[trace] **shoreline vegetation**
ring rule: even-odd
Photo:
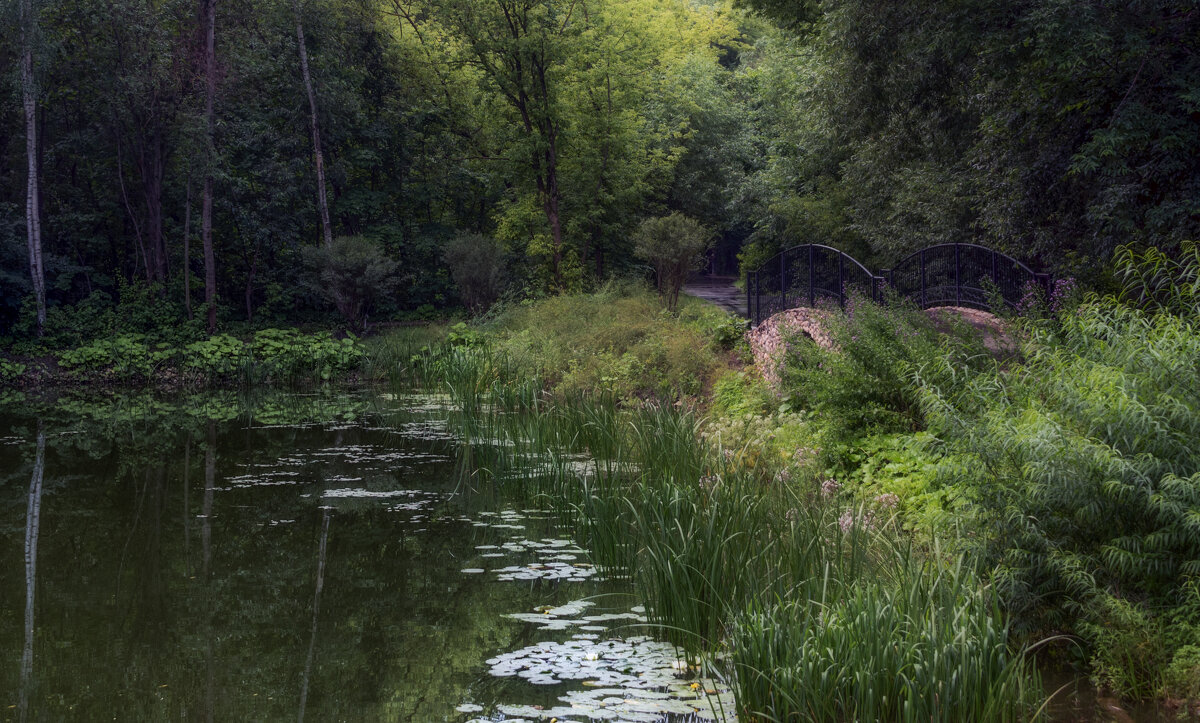
[[[1200,536],[1194,522],[1200,503],[1200,410],[1195,259],[1161,270],[1176,281],[1146,286],[1147,258],[1130,256],[1120,266],[1127,292],[1104,297],[1071,291],[1036,302],[1006,321],[1016,349],[995,355],[970,325],[948,323],[897,302],[882,306],[859,300],[825,314],[822,345],[803,333],[782,331],[773,384],[756,369],[743,322],[699,300],[684,298],[672,313],[645,287],[615,283],[595,292],[500,305],[475,322],[394,329],[365,339],[267,329],[244,341],[215,336],[205,345],[219,381],[233,386],[371,383],[448,393],[459,410],[454,420],[467,444],[480,444],[473,474],[524,486],[573,522],[583,543],[611,573],[632,577],[661,633],[734,684],[742,713],[778,720],[1029,720],[1048,717],[1052,706],[1038,673],[1045,666],[1073,668],[1123,705],[1153,704],[1158,715],[1200,716]],[[118,337],[60,354],[75,383],[157,387],[182,356],[148,344],[129,346]],[[112,364],[132,348],[136,359]]]

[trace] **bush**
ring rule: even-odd
[[[309,247],[303,251],[312,276],[308,282],[315,291],[333,304],[349,326],[356,331],[365,331],[369,314],[376,300],[394,290],[399,282],[396,262],[386,257],[379,245],[365,238],[352,236],[336,238],[331,246]]]
[[[356,338],[351,336],[339,340],[333,339],[328,332],[305,334],[293,329],[268,329],[257,332],[249,344],[255,371],[273,381],[290,381],[300,379],[318,379],[329,382],[336,375],[354,370],[364,356],[364,350]]]
[[[1164,612],[1179,604],[1182,580],[1200,573],[1200,446],[1200,328],[1186,318],[1168,313],[1147,313],[1111,300],[1094,300],[1055,322],[1035,327],[1025,347],[1028,363],[1005,374],[980,375],[959,387],[928,380],[924,406],[937,431],[971,461],[956,471],[955,483],[969,488],[989,529],[985,552],[996,567],[1006,603],[1028,633],[1064,629],[1082,634],[1092,644],[1099,676],[1117,690],[1139,697],[1153,695],[1173,646],[1155,652]]]
[[[109,373],[124,382],[149,379],[152,374],[167,364],[179,351],[165,343],[150,345],[144,335],[128,334],[108,339],[100,339],[81,347],[58,354],[59,365],[81,376],[92,376]]]
[[[634,235],[635,252],[638,257],[648,262],[654,267],[659,295],[667,300],[668,309],[673,311],[677,305],[680,290],[689,273],[702,267],[705,254],[711,246],[714,236],[712,232],[693,219],[678,213],[673,213],[669,216],[644,220]]]
[[[791,408],[815,410],[827,424],[852,432],[889,432],[918,430],[924,425],[919,394],[910,378],[919,369],[949,368],[968,363],[987,363],[980,340],[970,333],[945,333],[927,315],[895,298],[885,307],[856,296],[849,299],[845,314],[833,310],[826,316],[825,329],[833,345],[826,349],[800,333],[789,339],[781,376],[786,401]]]
[[[498,299],[506,281],[504,250],[498,242],[491,238],[477,234],[461,234],[448,242],[443,253],[443,259],[447,264],[464,303],[473,314],[482,314]]]

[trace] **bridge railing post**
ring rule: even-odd
[[[926,304],[926,249],[922,249],[920,252],[920,304],[923,309]]]
[[[746,285],[745,285],[747,316],[751,322],[751,326],[757,326],[751,301],[752,297],[751,277],[753,272],[746,271]]]
[[[786,251],[780,255],[780,309],[781,311],[787,308],[787,304],[786,300],[787,294],[787,280],[786,275],[787,265],[787,253]]]
[[[809,243],[808,248],[808,303],[809,307],[815,307],[814,271],[815,247]]]
[[[755,324],[759,324],[762,320],[761,301],[761,283],[757,269],[754,273],[755,281]]]
[[[961,271],[961,245],[956,242],[954,246],[955,258],[955,277],[956,299],[956,306],[961,306],[962,296]]]

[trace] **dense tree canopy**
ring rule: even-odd
[[[647,273],[634,259],[631,233],[643,219],[681,212],[719,233],[712,263],[722,271],[751,265],[785,245],[817,240],[885,265],[899,254],[932,242],[968,240],[992,244],[1041,266],[1098,278],[1117,244],[1130,243],[1174,249],[1200,228],[1200,11],[1192,2],[947,1],[881,5],[860,0],[486,0],[260,0],[215,4],[211,154],[206,111],[206,7],[204,0],[29,0],[34,33],[9,32],[28,23],[13,10],[0,37],[0,94],[15,100],[29,87],[35,94],[36,143],[27,145],[26,114],[18,102],[0,106],[0,338],[29,338],[36,328],[26,204],[30,168],[37,168],[49,329],[94,322],[125,299],[150,299],[161,319],[203,316],[202,196],[211,184],[213,288],[222,327],[328,318],[333,309],[309,291],[314,274],[303,251],[334,235],[368,238],[398,265],[400,284],[377,305],[377,317],[462,304],[445,262],[445,244],[461,234],[482,234],[502,244],[512,288],[533,294],[578,289],[616,274]],[[330,230],[323,229],[320,192],[327,193]],[[27,49],[34,84],[21,82]]]

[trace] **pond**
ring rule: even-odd
[[[606,579],[554,514],[532,500],[515,498],[464,463],[464,453],[439,399],[358,393],[354,394],[280,394],[251,400],[228,394],[165,400],[142,396],[36,402],[12,395],[0,400],[0,678],[0,720],[162,720],[619,721],[676,723],[733,719],[727,688],[702,676],[671,646],[657,640],[627,580]]]

